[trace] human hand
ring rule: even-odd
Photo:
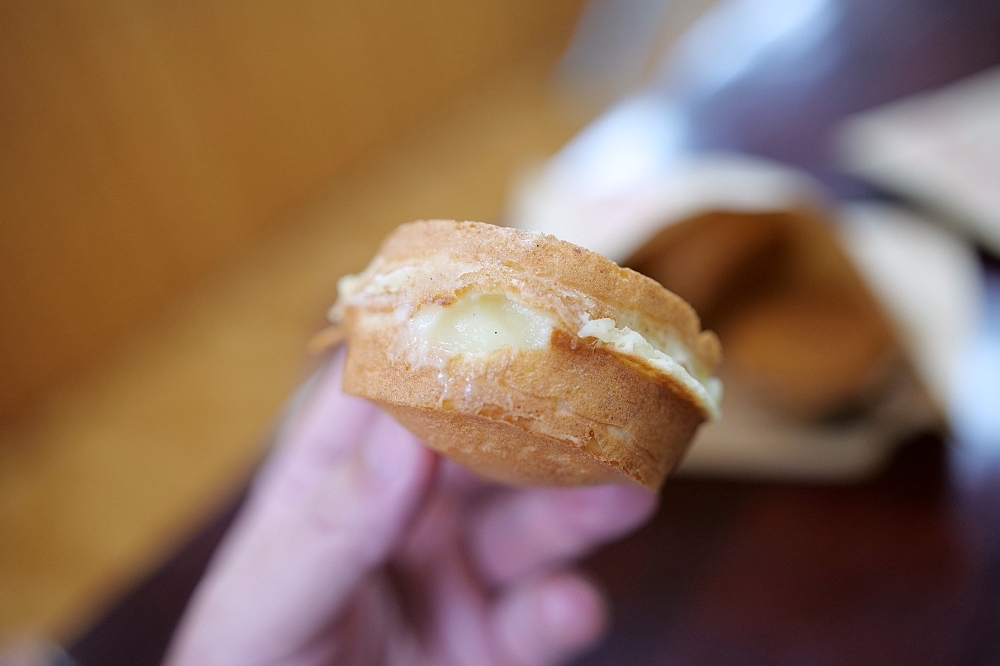
[[[648,519],[656,505],[656,495],[636,486],[608,486],[572,489],[507,488],[485,483],[451,462],[439,459],[412,435],[368,402],[341,393],[342,352],[317,377],[279,436],[277,448],[255,482],[242,511],[196,591],[166,659],[168,666],[309,666],[325,664],[540,666],[562,662],[599,641],[606,622],[604,602],[592,585],[566,567],[601,543],[620,537]]]

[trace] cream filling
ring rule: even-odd
[[[468,294],[460,297],[448,305],[427,304],[420,307],[410,320],[410,333],[422,361],[441,366],[450,358],[458,355],[485,356],[505,347],[538,350],[548,348],[556,321],[552,315],[513,300],[502,294]],[[594,338],[618,352],[639,359],[677,379],[684,384],[713,417],[718,418],[722,385],[716,377],[699,377],[694,369],[689,350],[672,336],[661,336],[670,344],[654,344],[641,334],[627,327],[618,327],[612,318],[587,321],[576,333],[581,338]]]
[[[432,304],[421,306],[412,320],[411,331],[421,344],[435,348],[450,356],[462,354],[473,355],[485,355],[505,347],[512,347],[533,350],[543,349],[548,346],[555,321],[550,315],[512,300],[502,294],[463,296],[447,306]]]

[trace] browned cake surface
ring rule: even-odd
[[[611,318],[649,337],[668,331],[693,353],[691,364],[702,377],[712,373],[721,354],[715,335],[702,331],[692,307],[648,278],[618,266],[601,256],[552,237],[477,223],[434,221],[403,225],[386,240],[377,256],[334,309],[348,335],[349,349],[344,390],[377,401],[432,447],[484,475],[504,482],[557,485],[631,481],[656,489],[677,462],[699,424],[709,416],[709,410],[683,381],[633,356],[620,353],[593,338],[580,338],[575,333],[587,319]],[[468,292],[505,295],[554,316],[556,322],[549,345],[542,349],[504,347],[484,356],[455,356],[442,366],[415,361],[405,321],[421,304],[448,304]]]

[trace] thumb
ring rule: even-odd
[[[247,506],[198,589],[177,636],[168,664],[270,664],[309,648],[344,611],[359,583],[388,557],[429,485],[435,458],[415,437],[368,403],[343,395],[340,390],[341,362],[338,357],[320,382],[288,433],[253,492]]]

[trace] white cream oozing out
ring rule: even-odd
[[[608,318],[587,321],[576,334],[582,338],[595,338],[619,352],[641,359],[684,383],[699,399],[714,417],[718,416],[722,388],[721,381],[714,377],[697,378],[694,368],[689,366],[690,353],[677,341],[670,345],[676,348],[674,356],[656,347],[641,334],[627,327],[617,327],[615,320]]]
[[[547,347],[553,330],[554,319],[545,313],[512,300],[503,295],[495,294],[483,295],[467,295],[446,306],[431,304],[422,306],[413,318],[411,330],[422,344],[444,352],[448,357],[461,354],[476,355],[485,355],[505,347],[513,347],[527,349],[543,349]]]

